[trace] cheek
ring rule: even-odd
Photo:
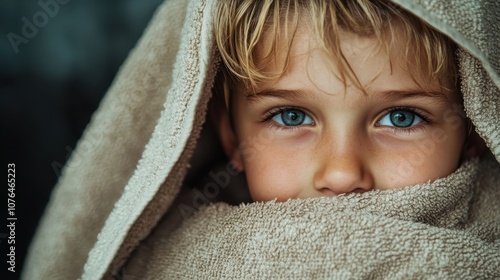
[[[461,131],[438,131],[433,136],[415,142],[403,149],[395,150],[390,153],[386,152],[376,161],[380,163],[376,168],[376,173],[379,178],[381,189],[399,188],[435,180],[449,175],[455,171],[458,167],[460,160],[464,138]]]
[[[269,143],[256,152],[252,159],[244,157],[245,171],[250,192],[254,201],[266,201],[276,199],[279,201],[285,201],[289,198],[293,198],[298,196],[304,183],[305,178],[307,178],[306,167],[300,157],[302,153],[291,154],[292,149],[285,149],[281,148],[275,143]]]

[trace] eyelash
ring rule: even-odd
[[[407,107],[401,106],[399,107],[394,107],[386,109],[381,115],[384,116],[392,112],[400,110],[410,112],[414,114],[422,119],[422,123],[408,127],[404,127],[388,126],[384,127],[387,129],[391,129],[394,133],[405,133],[409,134],[417,131],[418,130],[425,129],[428,125],[433,123],[428,114],[422,110],[414,107]],[[381,121],[382,120],[381,116],[376,122],[376,126],[381,127],[377,125]]]
[[[280,106],[272,109],[266,112],[260,122],[263,123],[268,123],[271,128],[278,129],[291,130],[298,129],[304,125],[290,126],[283,126],[275,123],[271,121],[275,116],[280,114],[287,110],[298,110],[302,111],[307,114],[304,109],[298,107],[288,106]],[[384,116],[392,112],[400,110],[410,112],[421,118],[423,123],[428,124],[432,124],[430,117],[426,112],[417,108],[400,106],[401,107],[394,107],[386,109],[381,115]],[[427,127],[424,125],[419,124],[404,128],[393,126],[386,126],[385,129],[391,129],[395,133],[405,133],[409,134],[421,129],[425,129]],[[381,117],[376,121],[376,126],[381,127],[377,125],[381,121]]]
[[[261,123],[267,123],[270,127],[274,129],[291,130],[299,129],[299,128],[304,126],[305,125],[289,126],[284,126],[277,124],[271,119],[287,110],[298,110],[303,112],[308,115],[310,115],[303,108],[290,106],[282,106],[280,107],[276,107],[266,112],[265,113],[261,121]]]

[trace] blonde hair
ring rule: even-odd
[[[377,0],[220,0],[217,5],[214,26],[216,42],[223,62],[222,68],[225,92],[229,84],[242,83],[249,92],[256,88],[259,82],[277,78],[285,72],[289,59],[288,54],[282,71],[278,73],[264,73],[263,69],[278,57],[279,48],[284,42],[289,52],[291,43],[300,20],[306,19],[313,29],[321,48],[332,57],[332,61],[336,66],[345,87],[348,80],[353,82],[354,86],[363,88],[341,50],[339,36],[340,31],[351,32],[360,36],[375,36],[380,47],[388,53],[395,40],[405,42],[402,56],[406,69],[420,69],[420,73],[411,72],[412,78],[416,81],[415,75],[424,75],[430,81],[437,81],[442,87],[455,86],[456,80],[456,68],[454,56],[454,45],[449,39],[418,18],[387,1]],[[267,54],[257,58],[256,48],[265,33],[269,35],[271,47]]]

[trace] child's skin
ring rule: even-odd
[[[425,182],[449,175],[457,169],[462,160],[480,154],[477,142],[468,139],[468,128],[461,109],[460,92],[453,90],[441,90],[439,83],[426,81],[416,73],[417,84],[402,66],[400,48],[391,48],[392,73],[387,55],[377,47],[375,37],[362,37],[349,33],[340,34],[341,45],[344,54],[367,93],[349,83],[347,89],[333,68],[329,57],[319,49],[313,31],[305,25],[299,25],[290,52],[290,63],[284,75],[274,80],[258,84],[256,96],[249,95],[242,86],[232,90],[231,98],[231,114],[233,125],[229,125],[226,117],[221,129],[223,146],[235,166],[245,171],[251,195],[254,201],[265,201],[275,199],[282,201],[292,198],[308,198],[374,190],[396,189]],[[263,71],[278,72],[283,68],[286,51],[278,56],[276,63]],[[257,49],[258,53],[266,53],[269,47],[265,35]]]

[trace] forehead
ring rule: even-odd
[[[362,90],[369,91],[373,89],[383,90],[387,87],[410,88],[419,88],[425,91],[436,92],[442,89],[440,81],[429,79],[428,66],[424,63],[413,63],[423,59],[410,51],[406,45],[406,38],[397,33],[386,46],[376,36],[362,36],[342,30],[337,34],[338,46],[328,46],[314,33],[314,29],[308,24],[299,24],[296,30],[290,31],[288,37],[277,38],[273,32],[266,31],[256,47],[256,63],[261,71],[269,76],[274,75],[278,78],[259,83],[259,88],[267,88],[278,82],[282,78],[286,78],[287,82],[294,82],[303,83],[305,77],[310,78],[314,75],[314,80],[321,86],[321,81],[328,81],[332,74],[342,82],[340,88],[332,89],[321,88],[325,91],[341,92],[346,86],[357,86],[353,79],[357,79]],[[452,88],[451,79],[445,86]],[[420,65],[412,68],[407,65]],[[351,77],[347,72],[352,71]],[[341,63],[343,58],[346,63]]]

